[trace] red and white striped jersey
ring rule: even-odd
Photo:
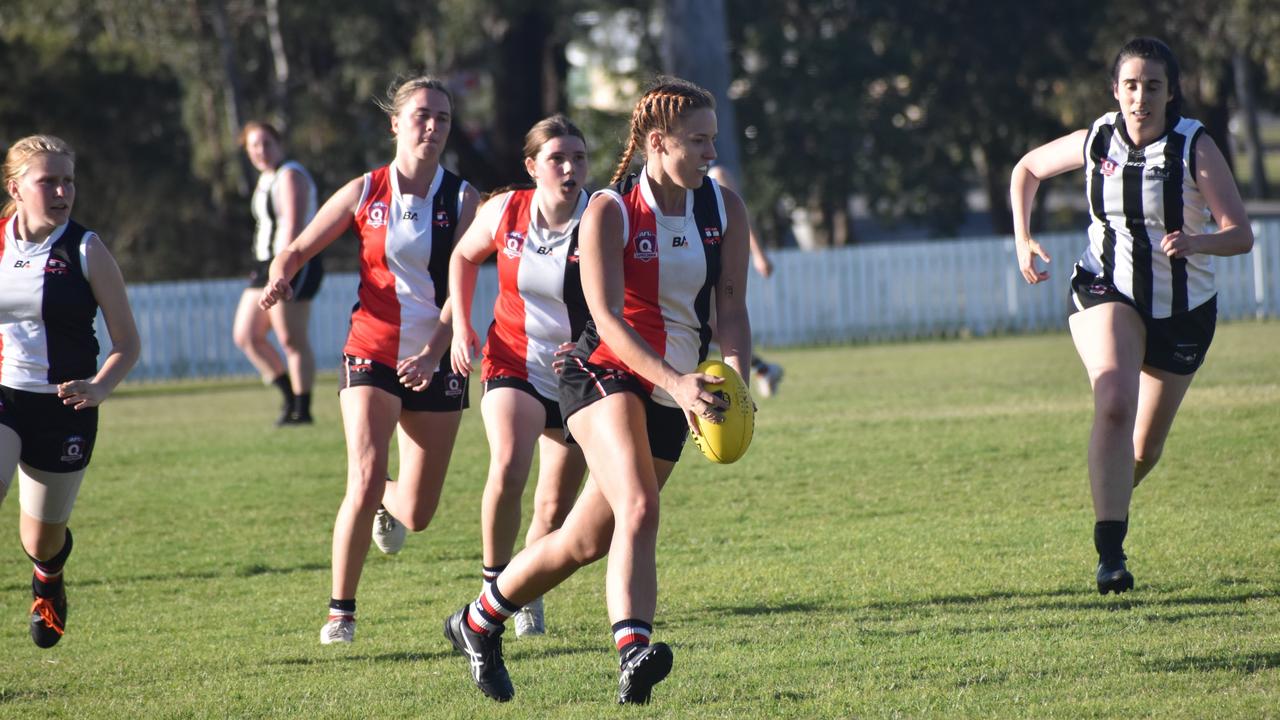
[[[32,392],[53,393],[60,382],[92,378],[96,373],[99,347],[93,326],[98,306],[88,281],[88,269],[85,247],[92,232],[74,222],[58,227],[41,243],[19,241],[14,234],[15,221],[11,218],[0,219],[0,385]]]
[[[555,232],[539,225],[535,189],[511,190],[503,200],[503,208],[492,234],[496,251],[499,289],[494,308],[494,322],[490,327],[484,351],[482,379],[486,381],[495,377],[511,377],[529,381],[540,395],[553,400],[558,397],[558,379],[552,368],[556,347],[576,337],[586,322],[586,310],[581,288],[578,264],[578,224],[587,205],[588,195],[581,191],[572,221],[563,231]]]
[[[612,198],[623,212],[624,228],[622,247],[625,291],[623,318],[659,356],[680,373],[692,372],[705,357],[712,334],[710,324],[715,287],[721,272],[721,244],[727,221],[721,190],[715,181],[707,177],[698,189],[687,191],[684,215],[667,217],[660,212],[645,172],[599,192]],[[589,362],[634,374],[599,337],[590,321],[579,342],[590,353]],[[678,407],[671,395],[637,375],[657,403],[671,407]]]
[[[386,166],[365,174],[363,194],[353,218],[360,244],[360,283],[344,353],[395,367],[399,360],[422,351],[435,329],[448,294],[448,266],[466,182],[440,166],[425,198],[400,192],[395,168]]]

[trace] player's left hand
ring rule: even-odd
[[[108,392],[98,384],[88,380],[74,380],[59,384],[57,393],[64,405],[72,406],[76,410],[82,410],[98,406],[107,398]]]
[[[425,389],[430,383],[442,357],[442,352],[427,347],[422,353],[405,358],[398,363],[396,368],[400,383],[412,391],[419,392]]]
[[[1198,236],[1187,234],[1180,231],[1175,231],[1164,236],[1160,243],[1162,251],[1170,258],[1184,258],[1197,252]]]

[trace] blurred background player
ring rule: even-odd
[[[1070,285],[1069,326],[1092,387],[1094,416],[1088,451],[1088,465],[1095,517],[1094,540],[1099,559],[1096,579],[1099,593],[1123,592],[1134,587],[1123,550],[1133,490],[1157,463],[1181,402],[1208,351],[1216,325],[1216,291],[1210,257],[1248,253],[1254,238],[1239,192],[1223,155],[1198,121],[1181,116],[1182,95],[1177,61],[1164,42],[1142,37],[1126,43],[1112,65],[1112,91],[1120,107],[1082,129],[1028,152],[1012,172],[1011,195],[1019,270],[1029,284],[1048,280],[1048,273],[1037,268],[1035,259],[1051,259],[1031,236],[1030,215],[1041,180],[1084,167],[1090,213],[1089,244],[1074,267]],[[1210,212],[1218,230],[1206,232]]]
[[[652,687],[668,675],[674,656],[667,643],[650,643],[657,600],[656,550],[660,491],[678,460],[690,427],[700,418],[720,422],[723,406],[710,389],[719,379],[695,371],[710,342],[710,305],[714,298],[724,359],[742,375],[750,359],[750,331],[745,299],[748,250],[746,211],[739,197],[705,178],[716,155],[714,144],[717,128],[714,99],[706,90],[685,81],[665,78],[644,94],[633,109],[628,144],[613,178],[614,188],[596,193],[584,214],[579,234],[582,288],[591,316],[568,358],[560,381],[560,405],[570,435],[583,449],[591,474],[563,525],[522,550],[482,595],[446,619],[444,632],[455,648],[467,656],[473,681],[485,695],[503,702],[515,695],[502,655],[501,637],[506,619],[584,566],[608,554],[605,598],[619,660],[619,703],[648,703]],[[636,152],[646,159],[640,176],[626,175]]]
[[[20,541],[34,565],[29,630],[35,644],[45,649],[57,643],[65,632],[68,606],[62,570],[74,546],[67,524],[96,441],[99,406],[133,367],[140,354],[140,342],[121,272],[99,237],[70,219],[75,199],[75,154],[67,143],[51,135],[36,135],[19,139],[8,151],[3,168],[4,185],[11,200],[0,214],[0,502],[16,473],[19,479]],[[100,369],[94,323],[97,311],[101,309],[112,345]]]
[[[540,459],[533,514],[525,539],[527,546],[564,523],[587,468],[579,446],[566,444],[558,400],[558,378],[553,368],[557,351],[568,345],[585,324],[587,312],[581,290],[578,265],[578,227],[589,197],[584,189],[588,168],[585,136],[565,115],[553,115],[535,124],[526,135],[524,147],[525,169],[537,187],[496,193],[481,207],[474,222],[453,253],[450,269],[451,298],[454,306],[452,356],[454,372],[468,373],[479,342],[469,319],[480,264],[497,252],[499,289],[483,355],[482,377],[484,392],[481,406],[490,452],[489,471],[482,502],[483,579],[487,587],[510,561],[521,520],[521,501],[536,445]],[[515,616],[516,636],[545,634],[544,605],[541,597],[525,605]]]
[[[784,370],[780,365],[768,362],[754,353],[751,358],[752,375],[757,394],[763,397],[772,397],[778,390],[784,375]],[[749,246],[752,266],[762,278],[769,278],[773,272],[773,266],[752,226],[749,230]],[[722,165],[714,165],[708,175],[722,186],[741,193],[741,187],[733,173]]]
[[[447,272],[454,241],[470,226],[479,198],[474,188],[439,164],[453,121],[453,98],[440,80],[422,75],[393,86],[383,107],[397,142],[394,162],[349,181],[324,204],[310,226],[273,261],[260,304],[266,310],[292,293],[289,281],[306,262],[350,228],[359,236],[361,258],[359,300],[352,313],[338,391],[348,454],[346,492],[334,523],[332,589],[328,616],[319,636],[322,644],[353,642],[355,630],[356,591],[371,537],[386,554],[400,551],[407,528],[416,532],[425,529],[434,515],[467,398],[467,376],[451,372],[449,355],[451,327]],[[388,477],[390,440],[398,431],[399,471],[395,482]]]
[[[310,424],[312,420],[310,408],[315,372],[315,357],[307,336],[311,302],[319,289],[323,273],[321,257],[316,255],[294,276],[291,298],[265,311],[258,306],[261,289],[267,281],[270,263],[309,223],[317,212],[317,192],[315,183],[302,165],[295,161],[285,159],[281,134],[273,125],[252,120],[241,129],[240,142],[251,163],[260,173],[250,206],[256,223],[254,238],[255,265],[237,309],[233,327],[233,339],[265,380],[278,388],[285,399],[277,425]],[[285,353],[284,362],[266,336],[269,329],[274,331]]]

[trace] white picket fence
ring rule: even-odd
[[[859,341],[1041,331],[1065,327],[1068,280],[1071,266],[1087,242],[1082,232],[1039,237],[1053,259],[1050,282],[1029,287],[1017,272],[1011,237],[866,245],[815,252],[788,250],[773,252],[775,272],[768,280],[751,274],[748,301],[754,339],[759,346],[774,347]],[[245,285],[241,279],[133,284],[128,290],[143,342],[142,357],[129,379],[141,381],[254,374],[253,369],[230,338],[234,312]],[[1255,223],[1256,244],[1250,255],[1215,259],[1220,320],[1280,317],[1280,220]],[[310,331],[320,369],[337,369],[358,281],[355,274],[330,273],[313,303]],[[474,328],[482,335],[491,320],[497,284],[493,266],[485,266],[480,275],[473,311]],[[109,344],[100,318],[98,331],[105,349]]]

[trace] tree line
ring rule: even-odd
[[[955,233],[975,192],[991,206],[991,232],[1008,231],[1007,178],[1014,162],[1029,147],[1080,126],[1113,107],[1108,76],[1112,54],[1130,35],[1153,34],[1168,41],[1183,64],[1183,89],[1191,111],[1227,149],[1231,116],[1242,118],[1243,153],[1252,171],[1246,196],[1268,195],[1258,113],[1280,109],[1280,53],[1269,40],[1280,32],[1280,8],[1264,0],[1117,0],[1106,4],[1075,0],[1044,4],[1007,0],[614,0],[469,0],[344,2],[337,0],[65,0],[55,4],[0,0],[0,65],[8,70],[0,107],[0,144],[37,131],[62,135],[79,151],[77,218],[102,231],[131,281],[235,276],[249,266],[251,171],[235,141],[247,119],[266,119],[285,127],[291,153],[311,169],[324,193],[392,156],[388,122],[372,102],[396,76],[424,70],[446,78],[459,99],[446,162],[483,190],[522,180],[522,134],[538,119],[557,110],[569,113],[589,135],[595,183],[606,182],[626,132],[630,99],[658,71],[688,76],[717,92],[723,103],[721,154],[740,168],[754,220],[767,240],[782,237],[793,209],[805,210],[822,245],[859,242],[850,217],[852,197],[883,221],[921,223],[940,238]],[[337,243],[333,252],[338,268],[354,259],[353,243]],[[604,84],[616,90],[618,102],[585,104]]]

